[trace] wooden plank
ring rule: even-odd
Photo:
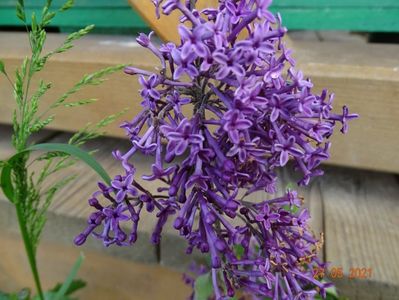
[[[91,24],[95,24],[97,28],[134,28],[147,31],[147,26],[137,14],[127,7],[80,7],[82,8],[72,9],[64,14],[58,14],[51,23],[51,26],[60,27],[77,27],[81,28]],[[1,7],[0,12],[0,26],[23,26],[16,16],[14,7],[7,8]],[[40,9],[30,9],[30,8],[26,10],[26,14],[29,15],[33,12],[40,14]]]
[[[75,2],[73,7],[77,8],[82,7],[128,7],[127,0],[115,0],[111,1],[107,0],[79,0]],[[37,0],[24,0],[25,7],[30,8],[43,8],[43,1]],[[14,0],[2,0],[0,7],[15,7],[16,4]],[[66,0],[53,0],[51,8],[58,8],[65,4]]]
[[[399,31],[399,5],[397,1],[394,5],[392,0],[387,0],[382,3],[373,1],[374,5],[358,1],[316,1],[275,1],[271,9],[274,12],[279,12],[283,17],[283,24],[290,30],[341,30],[364,31],[379,32],[384,31],[388,32]],[[162,16],[159,20],[156,19],[153,5],[150,1],[144,3],[140,0],[129,0],[136,11],[140,14],[162,39],[175,42],[180,40],[175,28],[179,22],[179,14],[176,12],[169,16]],[[206,7],[213,7],[217,6],[217,1],[213,0],[199,2],[199,9]]]
[[[175,11],[169,16],[162,15],[160,19],[157,19],[155,13],[155,8],[151,1],[133,0],[128,0],[132,6],[141,16],[157,34],[162,40],[167,41],[171,41],[177,43],[181,40],[176,29],[179,23],[179,19],[181,15],[176,11]],[[209,7],[216,7],[218,2],[217,0],[202,0],[198,2],[198,9]]]
[[[399,225],[398,221],[399,211],[398,201],[399,197],[399,183],[394,175],[328,167],[325,176],[316,180],[308,187],[299,189],[300,195],[304,197],[312,215],[311,226],[315,233],[325,232],[324,250],[320,255],[332,263],[330,269],[343,267],[345,277],[341,279],[333,278],[329,271],[330,279],[336,282],[343,295],[355,300],[394,299],[399,291],[399,262],[396,258],[399,245]],[[48,225],[45,231],[44,240],[53,243],[69,245],[72,239],[84,226],[84,220],[90,212],[85,200],[95,189],[96,175],[89,172],[85,166],[78,164],[67,172],[78,174],[80,180],[75,184],[64,188],[58,195],[55,203],[50,209]],[[108,255],[140,262],[156,262],[154,251],[151,247],[148,240],[155,223],[154,216],[145,215],[142,219],[139,236],[139,241],[133,248],[121,248],[111,247],[106,250]],[[181,269],[188,264],[192,257],[184,255],[186,243],[169,224],[165,226],[163,239],[159,251],[161,264]],[[112,175],[122,171],[119,163],[110,156],[111,149],[118,148],[125,152],[129,146],[128,141],[108,138],[104,138],[87,146],[91,149],[99,147],[96,157]],[[0,201],[0,227],[16,232],[16,225],[10,204]],[[287,185],[295,183],[298,179],[298,174],[285,170],[279,174],[279,195],[286,189]],[[368,279],[349,278],[350,268],[372,268],[372,277]],[[143,156],[137,156],[133,162],[139,175],[149,173],[149,159]],[[88,251],[101,250],[101,243],[91,238],[84,248]],[[60,142],[67,140],[68,135],[61,135],[51,141]],[[272,195],[258,194],[254,201],[262,200]],[[152,191],[158,186],[140,182]],[[65,175],[60,173],[50,179],[55,181]],[[197,252],[194,257],[202,257]]]
[[[329,7],[351,7],[349,8],[358,7],[375,7],[379,8],[386,7],[399,7],[399,3],[395,0],[382,0],[378,1],[370,0],[273,0],[273,6],[276,7],[322,7],[320,8]]]
[[[331,42],[293,41],[294,55],[305,75],[312,78],[318,91],[326,86],[337,95],[335,104],[337,108],[347,103],[352,111],[360,114],[361,118],[352,122],[348,136],[337,135],[334,140],[331,163],[361,168],[399,172],[399,162],[395,156],[398,152],[397,133],[396,129],[399,125],[399,103],[397,99],[399,92],[399,45],[367,45],[356,42]],[[141,68],[153,70],[158,66],[157,60],[148,52],[139,47],[133,38],[101,36],[90,36],[78,43],[77,47],[70,52],[54,58],[40,75],[45,81],[54,81],[54,88],[43,100],[44,107],[78,81],[84,73],[89,73],[110,65],[128,62]],[[79,108],[79,114],[69,109],[61,109],[56,112],[57,116],[52,128],[72,131],[79,129],[89,121],[94,122],[102,117],[119,111],[126,107],[130,108],[128,114],[119,120],[130,119],[141,109],[137,79],[121,73],[112,76],[106,83],[98,87],[85,89],[73,99],[100,98],[99,102],[86,107]],[[10,74],[21,61],[22,57],[29,52],[25,34],[0,33],[0,55],[5,61]],[[5,100],[0,108],[0,122],[10,122],[13,105],[11,98],[12,92],[4,78],[0,76],[0,93]],[[63,36],[49,34],[49,48],[53,48],[61,42]],[[115,125],[107,127],[110,135],[124,136],[124,132]]]
[[[110,299],[127,300],[179,299],[186,299],[190,293],[189,287],[184,284],[181,273],[155,265],[143,264],[109,256],[104,248],[102,251],[84,251],[85,259],[77,276],[87,282],[87,286],[75,295],[80,299],[91,299],[106,300]],[[28,266],[23,250],[22,242],[14,235],[2,231],[0,238],[0,254],[2,258],[0,262],[0,287],[1,291],[14,292],[25,287],[33,287]],[[40,246],[38,252],[38,262],[45,290],[51,288],[58,282],[62,282],[68,274],[80,251],[77,247],[61,245],[44,241]]]
[[[399,225],[398,221],[399,211],[398,201],[399,197],[399,185],[397,179],[392,175],[369,172],[352,171],[347,169],[330,169],[325,177],[320,180],[322,197],[324,203],[326,250],[326,259],[331,262],[331,268],[343,267],[345,278],[336,281],[343,294],[351,299],[396,299],[399,292],[399,262],[398,258],[399,240]],[[350,278],[350,268],[372,268],[371,278]]]
[[[272,7],[272,11],[281,13],[283,21],[283,25],[290,30],[346,30],[355,31],[378,32],[395,32],[399,31],[399,8],[347,8],[317,8],[313,9],[309,8],[286,8]]]
[[[152,55],[143,49],[135,42],[134,38],[128,37],[98,36],[92,35],[78,42],[76,48],[64,54],[54,57],[49,64],[40,74],[40,78],[53,83],[53,88],[43,99],[42,108],[46,107],[58,98],[61,94],[69,89],[81,79],[83,75],[97,71],[103,68],[122,63],[130,63],[146,69],[151,69],[157,67],[157,62]],[[97,98],[99,102],[89,106],[75,109],[59,109],[55,111],[56,119],[50,128],[75,131],[84,126],[89,122],[96,122],[106,116],[120,111],[128,107],[132,111],[127,115],[119,118],[116,123],[108,127],[109,134],[123,136],[124,132],[118,126],[119,122],[132,117],[141,108],[138,90],[139,86],[136,78],[126,75],[122,71],[110,77],[108,81],[97,87],[90,87],[83,90],[70,100]],[[11,75],[19,65],[23,57],[30,52],[25,33],[0,33],[1,48],[0,55],[5,61],[7,70]],[[0,122],[10,123],[14,102],[12,98],[12,91],[2,75],[0,81],[0,94],[3,100],[0,109]],[[53,49],[61,44],[66,35],[50,34],[48,40],[46,51]],[[38,81],[34,79],[32,87],[36,86]]]
[[[273,6],[278,7],[348,7],[399,7],[397,0],[381,0],[377,2],[373,0],[273,0]],[[115,0],[111,1],[107,0],[80,0],[75,2],[74,7],[127,7],[127,0]],[[25,0],[25,7],[42,7],[42,2],[35,0]],[[15,7],[15,0],[2,0],[1,6]],[[66,0],[53,0],[52,7],[59,7],[64,4]],[[203,3],[203,0],[198,1]]]
[[[396,141],[399,116],[399,103],[397,99],[399,92],[399,46],[376,45],[357,43],[341,43],[294,41],[293,46],[299,66],[313,81],[317,89],[327,87],[336,94],[335,104],[337,108],[347,103],[351,110],[360,114],[360,118],[352,123],[348,135],[338,134],[332,138],[333,143],[331,163],[342,165],[395,172],[399,172],[399,164],[395,165],[397,161],[395,157],[399,150],[399,145]]]

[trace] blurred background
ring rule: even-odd
[[[301,191],[311,211],[314,232],[324,232],[325,243],[321,256],[335,268],[343,268],[343,278],[328,278],[336,283],[340,293],[350,299],[399,299],[399,158],[399,0],[274,0],[272,8],[273,12],[279,12],[289,32],[286,41],[294,51],[293,55],[306,77],[310,77],[318,91],[327,88],[336,95],[335,105],[337,109],[346,103],[352,112],[360,114],[360,119],[352,122],[347,136],[334,136],[330,163],[324,167],[326,174]],[[79,252],[83,249],[87,258],[79,275],[88,282],[88,287],[80,293],[81,299],[185,299],[191,291],[180,279],[191,258],[184,256],[185,244],[171,228],[167,229],[159,246],[150,245],[149,238],[153,225],[150,216],[143,223],[138,243],[132,248],[106,249],[97,241],[91,240],[81,249],[74,248],[72,238],[83,229],[89,211],[85,201],[95,189],[97,178],[82,165],[78,165],[72,170],[79,175],[79,182],[62,190],[53,206],[39,256],[46,288],[62,280]],[[50,102],[53,96],[68,89],[84,75],[105,67],[122,63],[149,69],[155,68],[157,63],[152,56],[137,45],[134,37],[140,32],[155,31],[159,40],[178,40],[175,29],[179,17],[174,15],[156,21],[152,3],[148,0],[76,0],[75,8],[56,17],[49,28],[48,49],[55,48],[67,34],[90,24],[96,24],[94,33],[80,41],[72,51],[54,58],[41,74],[42,78],[53,83],[55,87],[44,100]],[[94,122],[128,107],[129,111],[118,120],[130,119],[141,109],[136,79],[120,73],[113,76],[100,87],[86,89],[76,95],[76,99],[99,98],[98,102],[73,113],[64,109],[57,112],[57,118],[50,130],[37,137],[38,141],[66,141],[71,133],[83,127],[88,122]],[[11,206],[0,196],[0,286],[1,290],[13,290],[32,285],[22,248]],[[0,0],[0,54],[11,74],[30,50],[24,29],[15,15],[15,0]],[[110,154],[113,149],[128,147],[123,131],[115,123],[107,128],[108,136],[90,144],[89,148],[99,148],[96,156],[112,175],[119,171],[118,163],[113,161]],[[10,123],[13,109],[12,90],[0,77],[0,159],[6,158],[13,152],[9,143],[11,132]],[[28,12],[39,11],[43,4],[40,0],[26,0]],[[296,180],[293,174],[284,171],[281,175],[281,190],[288,184]],[[366,278],[350,275],[356,269],[372,269],[371,275]],[[218,1],[198,0],[200,7],[212,6]],[[146,162],[138,160],[139,172],[146,172]],[[55,0],[53,5],[60,6],[64,1]]]

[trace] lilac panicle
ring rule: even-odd
[[[89,202],[95,211],[89,216],[87,228],[74,240],[77,245],[82,245],[90,234],[104,241],[105,245],[131,245],[136,242],[139,223],[143,209],[156,215],[158,220],[151,238],[153,243],[159,243],[163,228],[172,217],[173,226],[188,242],[187,254],[196,249],[211,256],[213,281],[216,299],[231,298],[239,287],[254,295],[270,297],[274,299],[306,299],[317,294],[323,295],[329,284],[314,279],[314,270],[324,264],[316,256],[322,242],[310,232],[308,225],[309,213],[301,208],[301,202],[295,191],[289,191],[282,197],[255,204],[247,200],[254,192],[261,191],[272,193],[276,192],[277,169],[283,167],[291,160],[294,169],[302,174],[301,185],[307,185],[312,177],[322,175],[319,164],[329,158],[330,138],[337,122],[342,123],[342,134],[348,131],[348,121],[357,117],[344,106],[342,115],[332,112],[333,96],[324,91],[320,94],[314,93],[312,82],[299,70],[295,69],[295,62],[283,39],[287,30],[281,24],[281,17],[268,11],[272,0],[220,0],[218,8],[209,8],[199,11],[195,9],[195,1],[165,0],[153,0],[158,16],[178,11],[182,16],[180,25],[176,29],[182,38],[180,44],[167,43],[157,47],[151,40],[151,35],[140,35],[136,41],[155,55],[159,61],[159,67],[152,71],[129,67],[124,70],[128,74],[138,76],[143,109],[132,121],[121,124],[131,142],[131,148],[125,153],[116,150],[113,154],[124,169],[123,175],[117,175],[109,185],[101,183]],[[150,174],[136,174],[131,159],[139,152],[154,159]],[[243,254],[238,256],[234,249],[238,246],[243,248]],[[156,192],[149,187],[161,182]],[[139,183],[138,176],[149,185]]]

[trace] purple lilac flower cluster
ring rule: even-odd
[[[209,8],[199,11],[195,9],[195,1],[153,0],[158,14],[162,12],[167,15],[176,10],[183,14],[178,28],[181,38],[180,44],[167,43],[157,47],[147,35],[141,34],[137,39],[138,43],[149,50],[159,59],[160,67],[154,72],[127,66],[125,73],[139,76],[143,109],[132,121],[122,124],[131,142],[131,149],[125,153],[115,150],[114,155],[124,168],[124,174],[118,176],[108,185],[101,183],[88,204],[97,210],[90,216],[86,230],[74,239],[77,245],[82,245],[90,234],[102,239],[105,245],[132,245],[137,239],[137,231],[142,210],[156,213],[157,221],[151,239],[153,243],[159,243],[164,225],[173,215],[173,225],[188,242],[187,254],[196,249],[211,255],[213,283],[217,300],[233,296],[236,289],[242,288],[255,294],[268,296],[274,299],[307,299],[319,291],[322,295],[328,285],[313,279],[313,268],[321,263],[315,254],[321,243],[311,234],[307,224],[309,216],[306,210],[295,212],[291,208],[301,206],[295,191],[290,191],[283,197],[254,204],[247,200],[255,191],[276,192],[276,168],[285,167],[290,158],[303,177],[298,184],[307,185],[312,177],[323,174],[318,165],[329,158],[329,138],[333,133],[336,122],[342,123],[342,133],[347,132],[347,122],[355,117],[345,106],[341,115],[332,112],[333,96],[324,91],[320,95],[312,92],[313,83],[300,72],[294,69],[295,62],[282,39],[286,32],[279,17],[268,11],[272,0],[220,0],[218,8]],[[156,181],[160,183],[157,193],[152,193],[135,179],[135,169],[130,160],[138,152],[154,158],[151,174],[142,176],[145,181]],[[245,249],[243,257],[237,257],[234,251],[235,245],[240,245]]]
[[[223,290],[229,298],[235,294],[234,289],[239,288],[248,295],[245,299],[262,299],[266,296],[273,299],[313,299],[318,293],[325,298],[327,288],[331,287],[332,283],[323,283],[319,281],[317,270],[327,266],[317,258],[317,252],[322,247],[323,235],[320,240],[315,238],[308,228],[308,221],[310,217],[307,209],[301,209],[302,201],[294,191],[288,191],[283,197],[267,200],[257,204],[245,203],[239,212],[245,219],[246,226],[236,228],[240,233],[240,238],[229,244],[237,245],[241,248],[242,253],[236,249],[228,253],[222,273],[222,284],[216,280],[217,276],[214,267],[211,271],[214,279],[214,293],[215,299],[223,299]]]

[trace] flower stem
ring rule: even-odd
[[[35,256],[35,252],[27,231],[24,215],[20,203],[16,203],[15,208],[16,206],[16,211],[20,230],[25,248],[26,253],[34,280],[38,295],[41,300],[45,300],[44,296],[37,267],[36,257]]]
[[[34,280],[37,292],[40,300],[45,300],[41,285],[39,273],[37,267],[35,246],[31,236],[29,234],[27,226],[27,222],[26,211],[25,206],[29,200],[28,193],[28,189],[27,187],[28,183],[27,170],[26,164],[29,157],[24,157],[19,159],[15,166],[14,173],[15,171],[15,187],[14,204],[16,209],[16,213],[25,250]],[[26,139],[21,138],[16,148],[17,152],[21,152],[26,146]]]

